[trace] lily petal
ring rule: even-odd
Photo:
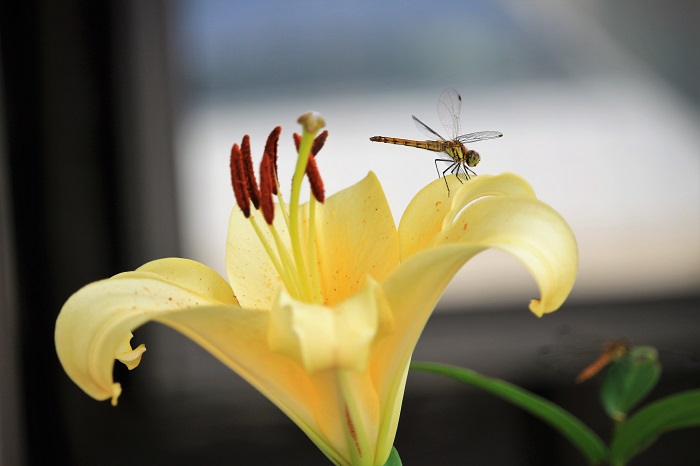
[[[270,254],[263,245],[250,219],[246,218],[238,207],[234,207],[230,215],[226,253],[226,270],[229,281],[241,306],[248,308],[263,309],[270,309],[282,285],[282,281],[270,258]],[[275,241],[260,211],[252,210],[251,217],[259,227],[260,231],[266,242],[274,247]],[[276,205],[273,223],[286,247],[290,249],[286,225],[281,210]]]
[[[444,186],[442,180],[436,181],[419,193],[408,208],[400,226],[399,237],[401,241],[402,263],[382,284],[386,299],[394,313],[394,332],[377,343],[373,369],[378,374],[387,373],[400,374],[405,371],[416,343],[429,317],[449,282],[462,265],[478,253],[490,248],[500,249],[519,259],[532,273],[540,289],[541,299],[531,301],[530,310],[537,316],[556,310],[561,305],[573,286],[578,262],[577,245],[573,233],[562,217],[550,207],[534,198],[531,188],[517,176],[508,174],[497,177],[480,176],[472,180],[457,192],[449,209],[445,208]],[[396,386],[402,382],[399,378],[392,380],[384,379],[380,391],[381,406],[389,406],[398,401],[395,397]]]
[[[439,179],[434,181],[421,190],[412,200],[406,209],[401,219],[399,230],[399,236],[402,261],[421,250],[433,246],[437,234],[468,204],[482,197],[507,195],[520,196],[535,199],[535,193],[529,184],[520,176],[510,173],[500,175],[481,175],[472,179],[455,192],[451,198],[446,195],[444,182]],[[448,182],[456,182],[456,176],[447,176]]]
[[[144,344],[139,345],[136,349],[132,349],[130,342],[134,335],[129,331],[129,336],[123,343],[116,353],[114,358],[125,364],[129,370],[132,370],[140,364],[141,358],[146,349]]]
[[[578,265],[578,247],[573,233],[563,218],[549,206],[536,200],[529,184],[516,175],[506,174],[495,177],[481,176],[472,180],[456,193],[449,209],[443,208],[444,188],[441,183],[434,182],[419,193],[408,208],[400,226],[399,237],[401,242],[402,264],[383,284],[386,299],[394,313],[395,332],[377,343],[374,369],[379,373],[399,373],[407,367],[419,336],[445,288],[454,275],[470,258],[488,248],[500,249],[519,259],[532,273],[540,289],[541,299],[531,301],[530,310],[538,317],[558,309],[573,287]],[[400,379],[386,380],[380,389],[380,405],[387,407],[401,400],[394,394]]]
[[[379,285],[369,276],[364,287],[348,299],[332,307],[296,301],[283,290],[271,312],[271,322],[269,334],[270,345],[272,349],[288,355],[298,360],[309,373],[330,369],[361,371],[366,369],[374,341],[380,333],[381,327],[391,326],[390,322],[382,322],[392,317],[384,302]]]
[[[188,259],[174,258],[167,258],[149,262],[136,269],[136,272],[153,273],[173,284],[195,293],[225,304],[238,304],[229,284],[217,273],[203,264]],[[118,274],[115,278],[121,277]]]
[[[349,464],[342,459],[349,457],[342,427],[338,420],[345,416],[336,396],[339,392],[338,382],[332,375],[332,371],[323,371],[310,375],[296,359],[272,350],[269,345],[268,330],[270,326],[270,312],[265,310],[240,308],[235,306],[194,309],[188,312],[172,313],[160,316],[156,320],[173,328],[197,343],[247,381],[276,405],[309,436],[312,441],[330,458],[338,464]]]
[[[318,208],[316,214],[316,240],[323,293],[326,303],[331,305],[347,298],[359,290],[368,274],[378,281],[382,281],[399,264],[399,242],[391,211],[379,181],[372,171],[363,180],[327,198],[325,203]]]
[[[578,264],[578,253],[576,240],[566,221],[549,206],[537,200],[531,187],[525,180],[514,174],[507,173],[495,176],[482,175],[466,183],[456,192],[448,210],[443,207],[444,191],[437,180],[419,192],[406,210],[399,229],[399,236],[403,261],[422,250],[436,248],[455,243],[504,250],[523,262],[536,279],[542,296],[542,300],[533,300],[530,305],[531,311],[539,316],[558,309],[568,295],[575,280]]]
[[[465,208],[452,224],[443,229],[436,241],[438,249],[443,245],[460,244],[469,247],[476,246],[499,249],[508,253],[520,260],[528,269],[535,279],[540,290],[541,298],[531,300],[530,309],[538,317],[558,309],[569,295],[574,283],[578,266],[578,252],[576,240],[569,226],[557,212],[546,204],[538,200],[512,196],[485,197]]]
[[[140,270],[120,274],[108,279],[89,284],[74,294],[64,305],[56,322],[55,335],[56,350],[63,366],[72,380],[91,396],[99,400],[111,398],[114,404],[121,390],[119,384],[115,383],[111,375],[115,358],[124,358],[130,348],[128,344],[133,329],[154,318],[158,313],[186,309],[196,306],[235,304],[235,299],[226,282],[212,270],[196,262],[183,259],[163,259],[146,265]],[[127,356],[133,361],[132,368],[138,364],[139,358]],[[166,275],[159,275],[149,270],[161,270]]]

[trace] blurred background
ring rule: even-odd
[[[580,241],[580,272],[569,302],[557,313],[538,320],[526,310],[537,289],[522,265],[498,253],[484,253],[464,267],[447,291],[419,343],[414,359],[456,363],[524,386],[566,407],[606,438],[611,430],[597,402],[598,380],[575,386],[573,378],[609,337],[661,347],[665,372],[651,399],[700,385],[700,369],[690,361],[700,348],[700,63],[697,1],[498,1],[368,2],[176,0],[61,1],[2,2],[0,12],[0,464],[142,465],[163,464],[327,464],[317,448],[275,407],[198,347],[168,329],[149,324],[137,332],[134,342],[145,342],[149,349],[138,371],[114,370],[125,389],[117,409],[91,399],[70,382],[58,364],[53,345],[53,325],[63,302],[81,286],[160,257],[181,256],[199,260],[223,274],[227,219],[233,204],[227,158],[232,143],[250,133],[254,156],[260,157],[267,133],[276,125],[283,125],[280,173],[291,173],[296,116],[312,108],[324,114],[330,135],[318,164],[329,193],[354,184],[372,169],[381,179],[397,223],[413,194],[436,177],[432,153],[368,141],[374,135],[424,139],[410,120],[413,114],[442,134],[436,108],[441,91],[452,86],[462,93],[462,133],[498,129],[505,137],[473,144],[483,157],[476,173],[516,172],[529,180],[539,197],[566,217]],[[405,464],[583,465],[583,459],[552,430],[502,401],[434,376],[410,373],[396,444]],[[631,464],[695,465],[700,459],[694,444],[700,431],[693,429],[668,434]],[[562,355],[554,365],[541,353],[544,347]]]

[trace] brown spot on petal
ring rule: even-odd
[[[348,427],[348,431],[353,439],[357,450],[361,458],[362,456],[362,452],[357,438],[357,434],[349,412],[346,405],[345,409],[346,421]]]

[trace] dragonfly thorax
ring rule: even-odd
[[[467,150],[463,143],[457,146],[447,147],[443,150],[458,164],[463,164],[469,167],[473,167],[477,165],[480,161],[480,155],[476,151],[471,149]]]

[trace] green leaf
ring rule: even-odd
[[[607,447],[600,438],[577,418],[562,408],[547,400],[526,390],[502,380],[484,376],[470,370],[454,366],[425,362],[414,362],[410,365],[412,369],[444,375],[477,387],[497,396],[521,408],[539,418],[557,430],[571,442],[587,459],[592,465],[601,463],[607,456]]]
[[[601,401],[605,410],[612,419],[619,422],[624,420],[629,412],[654,388],[661,374],[661,366],[658,360],[658,352],[655,348],[648,346],[636,346],[611,364],[606,374],[600,393]]]
[[[630,459],[648,447],[662,434],[677,429],[700,426],[700,390],[692,390],[666,397],[648,405],[639,411],[625,422],[621,424],[615,433],[610,448],[610,455],[612,464],[617,466],[626,464]]]
[[[398,453],[395,447],[392,447],[392,450],[388,459],[384,466],[402,466],[402,463]]]

